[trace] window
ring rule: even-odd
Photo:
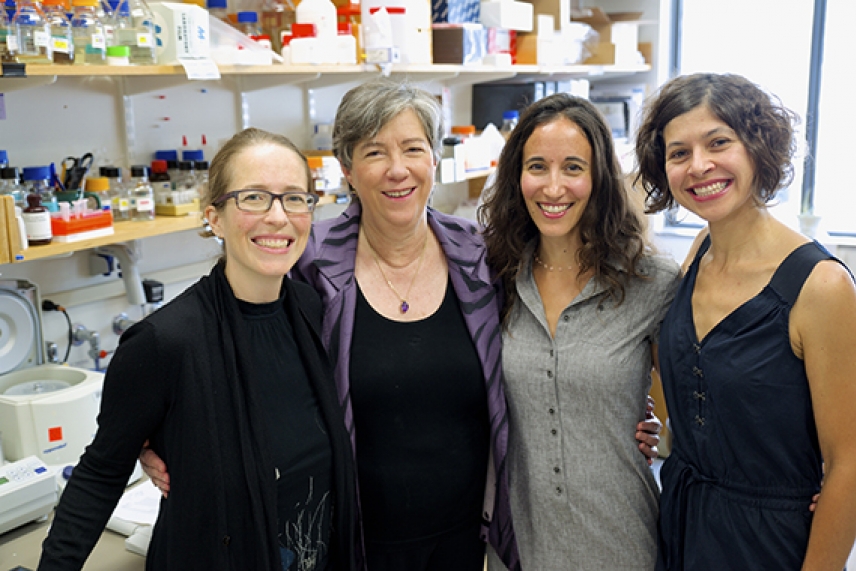
[[[788,225],[797,228],[801,202],[806,140],[807,116],[814,2],[806,0],[720,0],[713,2],[694,0],[676,0],[679,35],[677,49],[677,68],[681,74],[700,72],[736,73],[744,76],[780,98],[784,104],[801,118],[795,134],[800,147],[794,159],[795,177],[790,187],[780,191],[771,207],[771,212]],[[834,189],[834,180],[846,180],[842,171],[848,161],[842,157],[845,142],[856,133],[844,102],[850,93],[846,83],[853,84],[847,63],[847,55],[856,52],[852,23],[856,14],[856,4],[851,0],[828,0],[826,58],[823,74],[820,138],[814,155],[817,159],[815,213],[825,217],[826,209],[831,209],[856,231],[856,221],[850,221],[839,202],[841,196],[856,195],[856,189]],[[702,225],[702,221],[685,212],[678,212],[667,218],[667,224]],[[849,129],[843,125],[845,118],[851,122]]]
[[[853,173],[856,160],[853,141],[856,137],[856,111],[853,104],[853,97],[855,88],[853,58],[856,53],[856,36],[852,26],[856,19],[856,3],[851,0],[828,0],[826,12],[824,57],[821,80],[817,145],[812,154],[816,161],[814,213],[821,217],[821,228],[833,236],[840,235],[856,237],[856,178]]]

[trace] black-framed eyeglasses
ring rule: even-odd
[[[217,206],[234,197],[237,209],[245,212],[256,213],[265,213],[269,211],[275,198],[279,200],[285,212],[292,214],[307,214],[313,212],[318,200],[317,196],[310,193],[295,191],[277,194],[261,189],[242,189],[229,192],[216,199],[212,204]]]

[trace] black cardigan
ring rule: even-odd
[[[98,432],[80,462],[62,496],[49,536],[45,541],[39,570],[79,569],[92,550],[125,487],[144,440],[149,438],[154,451],[167,463],[171,479],[170,498],[161,501],[159,517],[153,531],[146,564],[146,569],[216,570],[257,568],[281,571],[277,541],[275,479],[254,386],[251,363],[246,362],[240,311],[220,265],[166,306],[125,332],[105,378]],[[312,287],[284,279],[284,303],[307,372],[329,432],[333,459],[334,526],[330,549],[331,569],[353,570],[356,522],[353,458],[327,358],[320,340],[321,302]],[[240,462],[245,475],[241,482],[225,482],[219,468],[224,462]],[[254,545],[253,553],[233,553],[229,546],[236,533],[244,536],[235,544]],[[227,513],[225,494],[237,496],[243,513]],[[249,520],[253,525],[234,525]]]

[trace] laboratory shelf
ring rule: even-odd
[[[198,213],[177,217],[158,216],[152,221],[131,221],[114,223],[114,234],[100,237],[71,242],[53,242],[47,245],[37,246],[32,246],[20,253],[15,262],[22,262],[43,259],[107,245],[195,229],[201,229],[201,222]]]
[[[560,66],[516,65],[503,67],[475,65],[433,64],[397,64],[386,66],[370,64],[342,65],[295,65],[273,64],[269,65],[220,65],[219,70],[222,75],[271,75],[315,78],[322,76],[340,77],[347,81],[350,77],[365,74],[387,74],[395,76],[409,76],[421,81],[441,80],[481,82],[515,78],[526,78],[538,76],[569,77],[604,77],[645,72],[651,69],[649,64],[629,65],[582,65]],[[24,81],[31,77],[117,76],[124,77],[143,76],[186,75],[185,69],[179,65],[113,66],[106,65],[28,65],[26,69],[27,78],[2,78],[7,82]]]

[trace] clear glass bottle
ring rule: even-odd
[[[194,161],[184,160],[178,162],[179,174],[175,183],[175,193],[177,193],[174,199],[178,205],[192,202],[198,195],[197,186],[197,181],[194,169]]]
[[[10,63],[16,61],[17,50],[17,34],[11,18],[7,12],[4,5],[0,2],[0,63]]]
[[[155,219],[155,204],[153,188],[149,182],[149,171],[148,167],[140,165],[131,166],[131,179],[129,185],[131,195],[133,202],[133,210],[132,219],[136,221],[150,221]]]
[[[217,18],[229,24],[228,15],[228,5],[227,0],[207,0],[207,8],[210,17]]]
[[[51,212],[58,212],[59,208],[52,181],[51,171],[49,166],[36,166],[32,167],[24,167],[22,174],[22,183],[25,189],[26,194],[36,194],[40,196],[40,201],[41,205]]]
[[[502,125],[500,128],[500,132],[507,141],[512,131],[517,125],[519,118],[519,112],[515,110],[504,111]]]
[[[16,205],[22,208],[26,206],[25,196],[26,197],[25,187],[21,184],[19,177],[19,172],[17,167],[7,167],[0,169],[0,195],[9,195],[13,197]]]
[[[112,213],[114,221],[126,221],[132,218],[131,198],[129,197],[128,185],[124,184],[122,180],[120,168],[112,166],[104,166],[99,168],[99,174],[103,177],[107,179],[110,189],[108,193]]]
[[[199,198],[206,190],[208,183],[209,177],[208,173],[209,165],[208,161],[202,160],[194,162],[194,168],[196,175],[196,186],[197,198]]]
[[[114,45],[128,46],[130,53],[129,60],[131,65],[154,65],[156,61],[156,51],[154,17],[151,10],[144,0],[120,0],[115,10],[112,22],[114,37]]]
[[[35,0],[18,0],[16,4],[16,10],[13,20],[17,42],[17,60],[22,63],[39,64],[50,64],[53,60],[53,54],[50,39],[50,27],[46,19],[40,3]]]
[[[103,22],[97,16],[96,9],[99,5],[99,0],[73,0],[72,26],[75,48],[74,65],[104,65],[106,60],[106,39]]]
[[[67,15],[67,5],[66,0],[43,0],[45,17],[50,27],[51,37],[51,45],[53,52],[53,63],[61,65],[69,65],[74,63],[74,49],[73,36],[71,22]]]

